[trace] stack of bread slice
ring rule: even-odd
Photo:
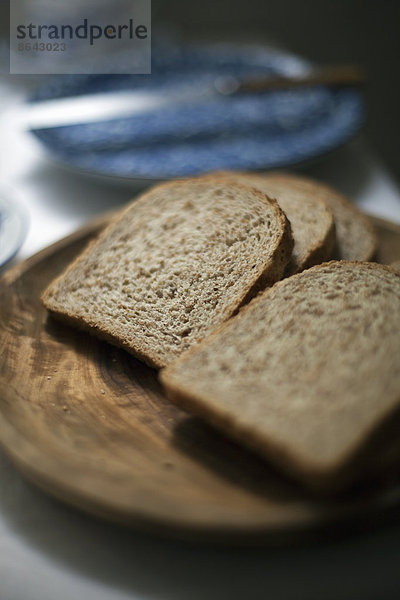
[[[400,405],[400,274],[394,269],[370,262],[376,251],[376,239],[370,221],[348,201],[325,185],[292,175],[279,173],[257,174],[222,172],[193,179],[174,181],[154,187],[117,214],[101,234],[43,293],[42,301],[51,314],[123,348],[154,368],[164,368],[160,376],[169,398],[255,450],[304,483],[326,489],[353,480],[352,463],[372,434]]]
[[[293,243],[289,221],[276,202],[258,190],[237,184],[199,180],[175,181],[158,186],[132,203],[116,217],[101,235],[44,294],[43,299],[47,308],[64,319],[117,344],[154,367],[163,367],[192,345],[207,336],[219,324],[229,318],[261,289],[268,287],[281,278],[292,253]]]

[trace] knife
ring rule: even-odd
[[[276,76],[260,77],[242,80],[230,75],[217,77],[211,84],[198,86],[184,84],[169,90],[151,92],[140,90],[124,90],[82,95],[42,101],[24,104],[17,117],[18,122],[26,129],[39,129],[117,119],[155,111],[182,104],[202,102],[241,93],[249,93],[254,94],[277,90],[287,90],[319,86],[343,87],[350,86],[359,87],[365,83],[365,75],[358,67],[351,65],[329,66],[322,69],[314,70],[298,76]]]

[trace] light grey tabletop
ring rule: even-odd
[[[324,598],[359,599],[400,597],[400,522],[385,526],[373,526],[361,533],[341,536],[336,541],[328,540],[294,546],[251,548],[218,548],[163,539],[120,528],[79,513],[49,498],[26,481],[0,451],[0,600],[74,600],[79,598],[102,600],[169,598],[186,600],[193,599],[256,598],[309,600]],[[8,78],[0,84],[0,169],[1,181],[13,190],[30,218],[29,233],[15,262],[28,256],[70,232],[100,213],[123,204],[141,188],[135,183],[123,186],[111,180],[102,181],[69,172],[52,164],[31,137],[13,129],[10,107],[15,107],[24,95],[24,89],[14,87]],[[359,139],[328,157],[306,168],[304,172],[334,185],[366,211],[400,223],[400,193],[396,184],[363,139]]]

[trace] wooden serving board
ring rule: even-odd
[[[0,442],[13,461],[31,480],[56,497],[81,509],[122,523],[177,535],[216,540],[248,539],[318,531],[323,526],[365,515],[377,514],[400,503],[400,486],[395,480],[373,492],[367,486],[339,499],[319,500],[278,473],[264,461],[227,439],[198,420],[190,417],[167,401],[158,380],[156,371],[147,367],[125,352],[59,323],[47,315],[40,303],[40,294],[45,287],[102,227],[104,220],[95,223],[45,250],[6,273],[0,284]],[[400,227],[374,218],[380,241],[380,260],[385,263],[400,259]]]

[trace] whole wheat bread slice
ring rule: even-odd
[[[302,189],[295,186],[287,185],[266,175],[242,172],[233,172],[223,171],[204,176],[208,178],[216,178],[226,181],[236,182],[256,188],[276,200],[290,221],[294,244],[292,256],[284,275],[290,275],[325,261],[331,257],[336,241],[334,217],[330,205],[323,199]]]
[[[312,268],[282,281],[260,295],[207,339],[187,352],[160,374],[169,398],[189,411],[202,417],[231,436],[257,451],[284,470],[312,486],[327,489],[350,481],[355,474],[350,467],[373,431],[400,406],[400,274],[391,268],[375,264],[333,261]]]
[[[280,190],[282,194],[287,193],[295,193],[309,197],[317,198],[329,204],[333,212],[336,228],[336,245],[330,258],[353,261],[369,261],[374,258],[377,248],[377,240],[373,226],[368,217],[358,210],[356,206],[329,186],[308,178],[287,173],[276,172],[265,175],[267,184],[266,189],[270,186],[272,197],[274,197],[273,189]]]
[[[258,291],[280,279],[291,254],[293,242],[288,221],[276,202],[259,191],[235,184],[186,180],[159,185],[133,202],[120,214],[100,236],[43,294],[42,300],[47,309],[60,318],[124,348],[150,365],[156,367],[164,366],[186,349],[210,333],[217,325],[230,317]]]

